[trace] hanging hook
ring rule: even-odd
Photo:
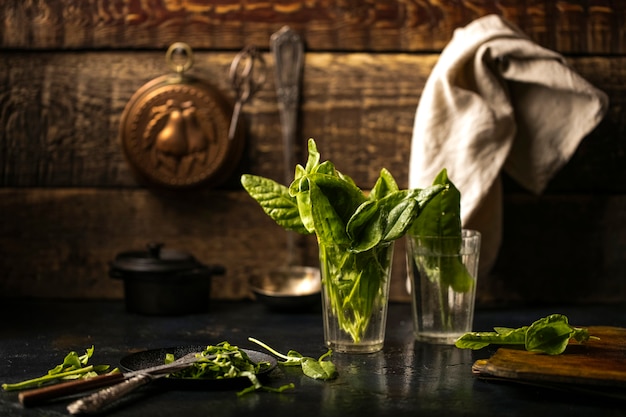
[[[183,42],[176,42],[169,47],[166,53],[166,62],[177,74],[181,75],[192,67],[194,61],[193,52],[190,46]]]

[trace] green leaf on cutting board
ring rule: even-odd
[[[557,355],[564,352],[571,339],[579,343],[583,343],[591,339],[599,339],[598,337],[592,336],[586,328],[581,328],[570,325],[567,316],[560,314],[553,314],[537,320],[530,325],[517,328],[496,327],[494,332],[470,332],[466,333],[456,340],[455,344],[457,348],[478,350],[491,344],[502,345],[513,345],[522,347],[528,351],[553,355]]]

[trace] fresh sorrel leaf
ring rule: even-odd
[[[311,212],[319,244],[333,244],[345,246],[349,245],[350,241],[346,231],[344,220],[341,217],[335,210],[329,198],[322,191],[315,182],[311,181],[310,186],[310,197],[311,201],[316,203],[311,204]]]
[[[345,226],[356,210],[362,203],[366,201],[366,198],[360,189],[353,184],[341,178],[332,175],[317,173],[307,175],[311,183],[315,183],[325,198],[330,204],[333,210],[340,218]],[[318,202],[311,196],[312,204],[314,205]]]
[[[313,379],[329,380],[335,378],[337,373],[335,366],[332,362],[328,361],[317,360],[313,358],[308,357],[304,357],[301,362],[302,366],[303,373],[307,376]]]
[[[311,139],[308,142],[308,158],[306,166],[306,172],[309,173],[313,172],[314,168],[318,166],[320,159],[320,155],[317,148],[315,141]]]
[[[399,189],[397,183],[391,173],[387,169],[383,168],[381,171],[378,179],[371,191],[368,198],[371,200],[379,200],[385,197],[391,193],[397,192]]]
[[[352,243],[349,251],[357,253],[366,251],[374,247],[379,244],[383,236],[383,229],[386,222],[386,218],[377,201],[366,201],[360,206],[348,222],[347,229],[348,235]]]
[[[301,219],[296,198],[290,196],[289,191],[286,187],[270,179],[253,175],[246,174],[241,177],[241,182],[245,190],[258,202],[265,213],[279,225],[286,229],[298,232],[304,234],[310,233],[304,225]]]
[[[562,353],[565,349],[573,332],[573,328],[568,324],[568,320],[566,316],[559,314],[554,314],[536,321],[528,328],[526,333],[525,348],[529,351],[542,352],[553,355]]]
[[[349,236],[352,241],[358,241],[362,234],[364,229],[371,226],[370,225],[378,216],[379,205],[377,201],[368,200],[362,203],[356,210],[347,223],[346,230]]]
[[[447,170],[443,169],[433,182],[433,186],[437,185],[444,186],[445,190],[432,197],[426,207],[424,207],[418,218],[414,223],[411,230],[411,234],[423,236],[442,236],[453,237],[458,236],[460,241],[461,232],[460,203],[460,192],[449,179],[447,175]]]
[[[286,355],[279,352],[265,343],[249,336],[248,340],[261,346],[285,361],[278,361],[282,365],[290,366],[291,365],[300,365],[304,374],[309,377],[315,379],[320,379],[327,380],[337,378],[337,373],[335,365],[329,360],[326,359],[332,356],[332,350],[330,349],[316,360],[310,357],[306,357],[302,355],[297,351],[291,350]]]
[[[493,343],[494,343],[496,335],[490,332],[483,334],[479,332],[473,332],[471,333],[467,333],[463,335],[455,341],[455,347],[463,349],[470,349],[477,350],[488,346]]]
[[[457,348],[479,349],[491,344],[506,345],[516,345],[529,351],[543,353],[551,355],[557,355],[564,352],[571,338],[582,344],[594,336],[589,335],[587,329],[577,328],[569,325],[567,316],[559,314],[554,314],[535,321],[531,325],[518,328],[495,327],[495,332],[467,332],[454,342]]]
[[[447,170],[443,169],[432,183],[446,188],[432,197],[427,207],[425,207],[411,227],[410,233],[415,236],[423,237],[422,241],[426,248],[432,252],[432,258],[426,258],[426,262],[432,262],[431,271],[439,271],[430,275],[433,277],[437,277],[443,290],[449,288],[457,292],[468,292],[474,285],[474,280],[462,260],[460,253],[462,241],[462,228],[460,212],[460,206],[461,194],[447,176]]]
[[[390,202],[390,204],[384,204],[383,206],[386,210],[388,212],[386,226],[384,231],[382,240],[388,242],[398,239],[404,235],[417,215],[418,213],[418,203],[414,198],[406,197],[396,203],[391,199],[382,200]]]

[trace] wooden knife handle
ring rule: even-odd
[[[18,396],[20,403],[25,407],[30,407],[39,405],[47,401],[58,398],[83,392],[94,389],[109,386],[122,381],[126,378],[123,373],[112,373],[83,379],[79,379],[21,392]]]

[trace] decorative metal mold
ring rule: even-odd
[[[184,74],[193,65],[193,52],[187,44],[179,42],[170,46],[166,55],[166,62],[175,70],[175,74],[165,75],[152,80],[140,88],[130,99],[122,115],[120,132],[123,149],[129,163],[140,178],[152,184],[172,188],[185,188],[197,186],[215,186],[224,181],[232,172],[239,162],[243,149],[243,138],[240,132],[229,138],[229,131],[232,109],[227,99],[213,86],[206,81]]]

